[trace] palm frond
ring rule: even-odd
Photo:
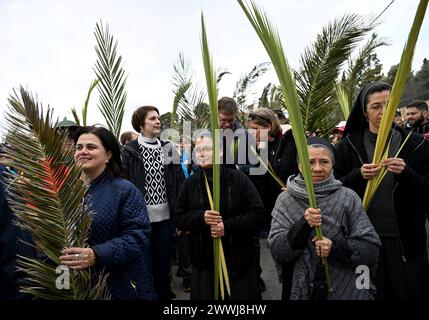
[[[176,119],[178,119],[177,115],[178,113],[178,108],[180,104],[183,107],[180,111],[182,118],[191,118],[192,116],[192,110],[187,109],[188,104],[186,98],[186,94],[192,85],[191,82],[187,82],[177,88],[177,91],[174,92],[173,109],[171,114],[170,127],[173,128],[176,126]]]
[[[386,109],[383,114],[377,137],[376,145],[372,162],[378,164],[382,161],[385,148],[394,118],[411,69],[414,52],[415,47],[425,15],[428,4],[428,0],[421,0],[418,6],[412,26],[405,46],[403,50],[399,66],[395,78]],[[370,201],[377,190],[377,177],[376,178],[368,181],[365,192],[363,202],[363,208],[368,209]],[[381,170],[378,175],[379,176],[384,174]]]
[[[173,80],[172,82],[174,86],[173,92],[174,96],[173,103],[173,108],[171,114],[170,127],[175,129],[176,125],[176,121],[179,119],[178,114],[178,109],[180,105],[182,108],[179,112],[182,116],[182,118],[192,118],[192,109],[188,106],[186,94],[192,86],[192,82],[190,72],[189,73],[190,68],[189,64],[182,53],[179,53],[179,57],[177,62],[174,66]]]
[[[264,87],[260,98],[259,99],[259,107],[262,107],[267,108],[272,110],[286,108],[286,107],[282,91],[280,86],[278,86],[272,83],[270,83]]]
[[[322,32],[318,35],[316,40],[311,46],[307,47],[301,57],[301,67],[295,72],[295,76],[297,83],[297,90],[301,103],[301,107],[305,128],[309,133],[313,133],[317,132],[325,137],[337,123],[341,120],[342,116],[341,111],[339,110],[335,92],[335,84],[340,74],[342,67],[359,41],[363,39],[364,35],[373,29],[375,25],[366,21],[361,17],[355,14],[348,14],[340,18],[335,20],[323,28]]]
[[[249,92],[252,87],[260,78],[262,76],[269,70],[270,62],[264,62],[254,66],[251,71],[240,77],[240,78],[236,84],[236,87],[233,94],[233,97],[237,102],[238,107],[240,108],[245,105],[248,99],[247,95],[248,97]]]
[[[173,108],[171,116],[171,128],[177,125],[176,121],[189,121],[192,123],[192,127],[197,128],[207,128],[210,120],[209,106],[205,103],[206,93],[195,84],[194,77],[191,65],[181,52],[177,62],[174,66],[173,80],[172,82],[174,87],[173,92],[174,93]]]
[[[366,67],[370,61],[372,55],[376,49],[382,46],[389,45],[383,38],[379,38],[377,34],[373,33],[371,37],[363,47],[359,50],[358,54],[355,58],[349,57],[348,67],[345,73],[345,78],[342,82],[342,86],[347,94],[348,100],[348,105],[351,106],[354,98],[354,94],[362,84],[364,73]]]
[[[75,271],[70,271],[70,289],[63,289],[57,288],[56,281],[58,276],[56,269],[60,262],[59,257],[63,248],[75,246],[85,247],[91,220],[91,214],[89,208],[83,205],[82,200],[87,188],[81,180],[81,171],[74,163],[71,149],[64,149],[65,140],[57,132],[56,127],[57,123],[52,121],[52,109],[48,108],[45,112],[27,91],[21,87],[19,93],[15,91],[9,98],[9,109],[7,113],[7,121],[8,131],[13,133],[8,136],[8,143],[17,148],[13,151],[7,150],[14,166],[23,175],[18,179],[8,178],[11,209],[17,217],[21,227],[30,232],[34,239],[36,250],[43,253],[48,261],[44,261],[20,256],[20,267],[27,275],[22,290],[43,299],[106,299],[106,276],[102,277],[95,282],[89,281],[91,276],[89,270]],[[94,292],[94,286],[99,288]]]
[[[122,66],[122,57],[117,55],[117,41],[114,41],[113,37],[110,33],[108,24],[104,27],[102,22],[96,24],[95,36],[97,43],[95,47],[98,58],[95,65],[94,70],[98,80],[99,80],[98,89],[100,95],[99,99],[99,108],[111,132],[119,139],[125,107],[125,103],[127,98],[126,85],[126,79],[125,72]]]
[[[79,116],[78,116],[76,108],[72,107],[71,110],[73,117],[77,125],[79,126],[81,125],[80,122]]]
[[[347,93],[342,84],[338,84],[335,86],[335,90],[337,97],[339,103],[344,116],[344,120],[347,120],[350,113],[351,105],[349,102]]]
[[[213,191],[212,210],[220,212],[220,169],[219,158],[220,152],[220,137],[218,125],[217,83],[218,76],[217,78],[213,67],[212,60],[208,46],[207,37],[203,13],[201,15],[201,41],[202,55],[204,66],[207,89],[209,100],[211,125],[211,129],[213,141]],[[220,287],[222,300],[225,298],[223,287],[225,282],[229,297],[231,294],[229,284],[229,278],[226,266],[225,259],[223,255],[222,242],[220,238],[213,238],[214,258],[214,296],[216,301],[218,298],[219,289]],[[208,186],[207,179],[206,181],[206,188]],[[210,195],[209,191],[208,187],[208,194]]]
[[[205,102],[206,95],[202,92],[195,91],[196,99],[195,97],[193,101],[198,101],[195,105],[193,114],[194,114],[193,127],[197,129],[205,129],[210,127],[210,106]]]
[[[231,74],[232,73],[224,69],[220,69],[216,71],[217,77],[216,82],[218,83],[223,79],[225,75]]]
[[[99,82],[99,79],[96,79],[92,81],[88,90],[86,98],[84,104],[82,108],[82,118],[83,126],[87,126],[87,114],[89,102],[92,92]]]
[[[286,103],[293,134],[301,166],[302,174],[304,177],[310,207],[317,208],[312,179],[308,152],[307,141],[305,134],[296,84],[292,76],[292,71],[287,62],[279,35],[277,31],[270,22],[266,14],[257,6],[255,2],[250,1],[251,5],[247,5],[241,0],[237,0],[258,35],[266,50],[270,58],[280,83]],[[323,261],[325,268],[326,278],[330,289],[330,280],[328,266],[326,258]],[[316,234],[318,239],[324,239],[320,227],[316,227]]]
[[[269,69],[270,64],[269,62],[265,62],[254,66],[252,70],[240,77],[236,84],[235,91],[234,89],[233,97],[237,103],[238,111],[238,117],[241,123],[244,124],[246,112],[247,112],[246,107],[250,97],[255,92],[252,92],[252,88],[256,83]]]

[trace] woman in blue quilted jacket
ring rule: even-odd
[[[73,269],[95,268],[96,272],[103,269],[110,274],[107,279],[108,288],[112,299],[155,299],[155,295],[150,267],[150,240],[151,229],[144,200],[139,190],[130,182],[119,177],[121,165],[119,144],[113,134],[105,128],[99,127],[82,127],[77,131],[74,139],[76,144],[75,159],[81,165],[85,180],[90,185],[84,201],[91,206],[94,213],[88,240],[89,247],[85,248],[74,247],[65,249],[60,257],[61,263]]]

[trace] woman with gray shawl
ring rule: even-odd
[[[283,279],[283,290],[288,289],[287,295],[283,291],[283,297],[288,296],[293,300],[320,299],[320,291],[317,285],[321,272],[321,257],[327,257],[329,268],[331,286],[334,291],[321,295],[330,300],[344,299],[349,300],[373,299],[375,288],[371,280],[371,276],[375,271],[381,243],[361,204],[360,198],[350,189],[343,187],[341,183],[333,177],[332,170],[335,159],[335,152],[331,145],[324,139],[314,137],[308,139],[308,149],[311,167],[311,172],[318,209],[309,208],[308,197],[304,180],[301,174],[290,176],[287,185],[287,191],[282,193],[278,198],[272,213],[272,223],[268,241],[273,258],[280,269],[287,264],[293,264],[293,274],[292,279]],[[317,240],[314,227],[321,226],[324,240]]]

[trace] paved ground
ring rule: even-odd
[[[263,272],[262,277],[266,284],[267,290],[262,294],[264,300],[281,300],[281,285],[278,280],[272,257],[268,247],[266,239],[260,239],[261,247],[261,264]],[[189,293],[185,293],[181,287],[182,283],[182,278],[178,278],[175,276],[177,271],[178,266],[173,266],[172,270],[174,275],[173,279],[174,291],[178,300],[189,300],[190,296]],[[429,236],[429,223],[426,223],[426,227],[427,233]],[[429,253],[429,238],[428,236],[427,246]]]
[[[260,239],[261,247],[261,262],[263,271],[262,276],[266,284],[267,289],[262,295],[264,300],[280,300],[281,296],[281,285],[277,279],[277,274],[275,269],[273,260],[269,251],[266,239]],[[183,292],[182,285],[182,278],[176,278],[177,267],[178,268],[175,264],[172,269],[174,290],[177,300],[189,300],[191,294]]]

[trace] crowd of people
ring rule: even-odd
[[[429,210],[425,197],[429,194],[429,141],[429,116],[426,101],[416,101],[406,106],[406,122],[398,118],[392,125],[386,159],[380,164],[372,163],[380,122],[388,100],[391,88],[387,83],[375,82],[361,88],[347,122],[336,126],[330,141],[319,137],[308,137],[307,144],[317,208],[311,208],[293,133],[282,112],[261,107],[248,113],[243,129],[237,119],[238,108],[233,98],[223,97],[218,102],[218,116],[222,137],[219,142],[219,160],[213,157],[214,142],[209,131],[201,131],[194,137],[182,136],[179,145],[160,139],[161,124],[159,110],[152,106],[141,106],[134,111],[131,122],[135,132],[127,132],[122,135],[119,143],[110,131],[101,127],[79,127],[69,123],[62,125],[62,134],[67,134],[77,163],[82,167],[83,177],[89,188],[84,200],[94,211],[87,248],[65,248],[58,260],[71,269],[92,269],[96,274],[102,270],[108,272],[108,289],[112,299],[138,299],[167,301],[175,298],[171,285],[172,258],[179,260],[178,276],[183,277],[183,290],[190,293],[191,300],[214,300],[214,267],[213,238],[221,238],[230,282],[232,300],[260,300],[266,288],[261,276],[260,238],[266,238],[282,284],[282,299],[287,300],[368,300],[429,299],[429,267],[425,225]],[[0,153],[1,168],[0,181],[0,299],[19,299],[20,274],[16,271],[18,255],[36,256],[29,247],[21,248],[19,244],[26,237],[13,222],[14,218],[7,201],[7,186],[3,177],[16,173],[4,154]],[[377,176],[383,166],[388,171],[367,210],[361,206],[367,182]],[[213,161],[220,161],[220,210],[211,210],[209,196],[212,192]],[[361,286],[357,286],[358,268],[368,270],[368,280]],[[254,175],[261,161],[270,169]],[[323,234],[322,240],[315,237],[318,226]],[[329,267],[329,279],[325,271],[324,259]]]

